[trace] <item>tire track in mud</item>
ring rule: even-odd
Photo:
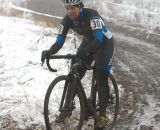
[[[160,69],[159,65],[160,61],[160,53],[159,48],[154,46],[154,45],[147,43],[128,37],[123,36],[119,34],[115,34],[115,39],[117,51],[115,62],[115,73],[117,74],[118,82],[123,85],[124,89],[125,89],[125,93],[122,97],[121,101],[120,118],[117,127],[118,130],[122,129],[124,130],[130,128],[138,130],[141,130],[143,125],[149,125],[153,124],[155,127],[160,125],[160,121],[158,120],[159,116],[158,112],[160,112],[160,103],[159,101],[160,97],[159,92],[160,94]],[[128,97],[132,97],[133,100],[129,100]],[[123,112],[124,108],[127,112],[125,113]],[[148,115],[147,119],[144,118]],[[127,104],[130,107],[126,107]],[[150,116],[148,113],[146,112],[150,112]],[[150,124],[145,124],[147,122]]]
[[[159,65],[160,61],[160,56],[157,55],[157,57],[153,57],[154,54],[151,54],[154,52],[156,52],[156,50],[154,51],[153,49],[152,53],[151,53],[150,49],[152,48],[145,47],[145,45],[142,47],[139,46],[139,44],[134,44],[126,42],[126,45],[124,42],[119,44],[119,46],[122,47],[118,49],[123,49],[120,51],[125,51],[125,57],[128,62],[129,68],[134,70],[134,73],[139,75],[139,79],[143,79],[144,81],[149,82],[146,80],[150,80],[148,81],[152,82],[152,86],[151,87],[157,91],[154,92],[159,93],[160,91],[160,82],[159,84],[160,78],[160,69]],[[153,84],[157,85],[157,88],[153,87]],[[160,50],[159,53],[160,55]],[[128,43],[128,47],[127,45]],[[124,62],[125,64],[125,61]]]

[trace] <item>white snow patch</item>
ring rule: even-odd
[[[153,125],[151,126],[156,126],[157,129],[159,127],[160,129],[160,125],[156,124],[158,123],[156,122],[154,117],[158,115],[159,115],[160,111],[159,106],[156,104],[159,104],[160,106],[160,101],[159,101],[153,97],[155,96],[153,95],[143,95],[142,98],[145,99],[148,104],[139,104],[140,109],[141,107],[145,108],[143,110],[145,111],[141,112],[141,110],[139,113],[139,111],[134,115],[137,117],[136,120],[138,119],[139,126],[143,125],[148,126],[146,125],[150,126]],[[143,114],[140,114],[141,113]]]
[[[45,28],[41,26],[35,25],[35,23],[31,21],[18,18],[10,17],[0,17],[0,30],[2,30],[0,34],[0,90],[1,88],[0,95],[0,117],[5,115],[10,114],[14,120],[18,123],[19,127],[23,128],[23,129],[30,125],[34,123],[44,125],[43,110],[44,96],[48,87],[48,86],[55,77],[62,74],[67,74],[68,68],[66,65],[66,60],[54,60],[54,68],[58,69],[58,73],[52,73],[48,71],[46,65],[42,67],[40,63],[41,54],[42,50],[48,49],[54,43],[57,29]],[[69,41],[67,37],[66,43],[60,53],[66,54],[69,53],[75,53],[75,48],[72,40]],[[53,34],[48,36],[44,36],[47,33]],[[74,37],[74,35],[70,33],[69,37]]]

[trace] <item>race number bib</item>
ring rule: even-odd
[[[58,34],[62,34],[64,27],[61,23],[58,31]]]
[[[91,26],[92,30],[98,29],[102,29],[102,24],[100,19],[92,19],[91,22]]]

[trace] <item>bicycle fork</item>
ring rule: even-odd
[[[69,77],[68,80],[66,80],[64,88],[63,93],[61,100],[61,102],[59,110],[61,112],[65,112],[66,114],[70,114],[73,108],[73,98],[74,100],[73,96],[74,98],[75,88],[75,83],[74,79],[70,77],[70,75],[67,76]]]

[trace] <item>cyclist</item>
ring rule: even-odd
[[[98,86],[98,91],[100,107],[100,112],[99,117],[95,126],[95,127],[100,128],[104,126],[108,123],[108,119],[106,116],[106,112],[107,104],[109,97],[108,77],[108,73],[109,75],[111,69],[114,52],[114,44],[112,35],[110,31],[109,31],[102,18],[97,11],[88,8],[84,8],[84,6],[82,2],[82,0],[61,0],[64,4],[66,11],[66,15],[63,19],[60,25],[59,31],[55,43],[51,46],[49,50],[46,50],[42,52],[42,54],[41,59],[43,63],[46,57],[47,58],[51,55],[56,53],[60,50],[63,45],[65,41],[66,36],[69,29],[73,29],[76,32],[81,35],[83,35],[83,39],[81,44],[79,48],[78,47],[77,55],[82,59],[89,65],[91,64],[93,60],[95,60],[96,68],[96,82]],[[63,122],[66,116],[61,113],[56,119],[55,122]],[[81,78],[84,76],[85,72],[85,68],[81,68],[83,69],[79,70],[79,74]]]

